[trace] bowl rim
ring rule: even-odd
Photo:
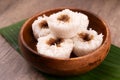
[[[108,26],[104,20],[102,18],[95,14],[87,10],[85,10],[77,8],[63,7],[61,8],[55,8],[46,10],[39,12],[38,13],[33,15],[32,17],[28,18],[28,20],[26,20],[24,24],[22,26],[19,33],[19,37],[25,47],[33,53],[38,56],[41,56],[42,57],[51,59],[56,60],[64,60],[62,61],[70,60],[74,60],[83,59],[93,55],[98,52],[100,51],[98,50],[100,50],[105,46],[107,41],[108,41],[109,38],[111,43],[111,39],[110,36],[111,38],[110,34],[110,30]],[[40,16],[38,15],[51,11],[59,10],[57,11],[65,9],[76,10],[77,10],[86,12],[93,15],[99,19],[103,24],[105,27],[105,31],[107,32],[106,35],[105,39],[102,43],[101,46],[92,52],[89,53],[89,54],[82,56],[75,57],[71,58],[54,58],[50,57],[40,54],[39,55],[37,51],[35,51],[28,46],[24,40],[23,35],[23,33],[24,29],[29,22],[30,21],[34,18]]]

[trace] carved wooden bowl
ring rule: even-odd
[[[36,44],[37,42],[34,37],[33,34],[31,26],[34,20],[37,19],[38,16],[42,16],[44,14],[48,16],[52,14],[62,10],[66,8],[57,8],[59,9],[54,9],[38,13],[39,14],[36,14],[32,17],[27,20],[22,27],[20,31],[19,38],[19,42],[20,48],[22,52],[23,57],[33,66],[39,70],[45,73],[62,76],[71,75],[81,74],[89,71],[96,67],[103,61],[107,54],[109,50],[111,42],[110,33],[109,29],[105,22],[100,18],[92,13],[89,12],[84,10],[79,9],[75,9],[69,8],[70,10],[80,12],[86,14],[88,17],[90,22],[89,23],[89,27],[90,27],[95,30],[99,33],[101,33],[105,36],[103,37],[103,41],[102,45],[99,48],[92,52],[87,55],[81,57],[77,57],[72,55],[71,58],[67,59],[59,59],[47,57],[39,54],[39,56],[36,49]]]

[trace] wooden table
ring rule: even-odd
[[[116,45],[120,47],[120,0],[30,0],[0,0],[0,28],[11,24],[21,20],[29,17],[38,12],[49,9],[60,7],[71,7],[83,9],[90,11],[98,15],[104,19],[108,24],[110,28],[111,32],[112,42],[112,44]],[[1,35],[0,37],[0,80],[45,80],[45,77],[32,67],[17,53],[6,41]]]

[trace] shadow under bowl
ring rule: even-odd
[[[62,10],[66,8],[57,8],[59,9],[54,9],[42,12],[39,13],[30,18],[25,22],[21,28],[19,35],[19,42],[20,48],[22,52],[23,57],[33,66],[39,70],[46,73],[54,75],[64,76],[69,75],[73,75],[82,74],[91,70],[99,65],[104,59],[106,57],[110,47],[111,43],[110,32],[108,27],[104,21],[100,18],[94,14],[84,10],[78,9],[68,8],[73,11],[80,12],[87,15],[89,19],[89,28],[93,28],[92,29],[97,31],[99,35],[99,33],[101,33],[105,36],[103,37],[103,41],[102,45],[99,48],[92,52],[87,55],[81,57],[71,56],[71,58],[67,59],[59,59],[47,57],[43,55],[38,54],[36,48],[36,44],[37,42],[33,35],[32,28],[32,23],[36,20],[38,16],[42,16],[44,13],[47,17],[48,16],[52,14]]]

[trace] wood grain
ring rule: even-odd
[[[90,11],[98,15],[104,19],[108,24],[110,28],[111,32],[112,42],[112,44],[116,45],[120,47],[120,36],[119,31],[120,33],[120,26],[119,28],[120,22],[120,0],[30,0],[0,0],[0,28],[16,22],[29,17],[36,13],[47,9],[59,7],[71,7],[83,9]],[[10,45],[6,42],[4,38],[0,36],[0,79],[3,80],[40,80],[44,80],[45,78],[34,69],[30,66],[28,64]]]

